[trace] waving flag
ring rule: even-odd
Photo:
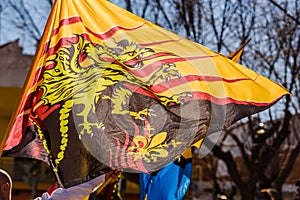
[[[84,0],[80,1],[64,0],[56,0],[54,4],[32,65],[19,106],[12,120],[6,136],[6,140],[2,141],[3,156],[20,156],[40,159],[48,163],[56,173],[58,178],[65,187],[69,187],[113,169],[149,173],[156,171],[173,161],[194,143],[204,138],[207,133],[218,131],[244,117],[266,109],[288,93],[284,88],[251,70],[232,61],[224,56],[196,43],[192,42],[132,14],[104,0]]]

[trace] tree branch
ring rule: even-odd
[[[235,162],[231,153],[227,152],[223,152],[219,146],[217,145],[216,144],[212,150],[213,154],[218,158],[224,161],[227,167],[229,173],[231,177],[237,185],[238,187],[242,187],[245,184],[241,178],[241,177],[237,168],[236,162]]]
[[[269,0],[269,2],[270,2],[282,11],[290,18],[294,21],[299,25],[300,25],[300,21],[296,18],[288,13],[289,12],[273,0]]]

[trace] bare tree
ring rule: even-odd
[[[190,39],[194,41],[199,42],[201,41],[202,27],[203,13],[202,4],[200,0],[186,0],[188,1],[181,0],[177,0],[179,1],[174,1],[176,11],[176,16],[174,16],[177,20],[174,25],[174,31],[182,33],[185,36]]]
[[[237,163],[233,155],[233,149],[225,149],[221,142],[218,146],[217,144],[213,150],[214,155],[225,162],[229,173],[232,179],[236,184],[244,200],[253,200],[259,186],[276,188],[282,198],[282,186],[290,173],[294,163],[300,151],[300,143],[297,129],[299,118],[299,77],[298,73],[300,69],[300,34],[298,21],[293,19],[298,17],[300,12],[299,7],[294,7],[299,1],[289,1],[281,4],[277,3],[266,6],[262,4],[256,4],[255,18],[251,19],[248,27],[238,34],[239,38],[244,38],[243,34],[254,38],[254,44],[250,46],[250,54],[242,60],[254,66],[259,66],[256,70],[286,87],[289,91],[293,93],[293,97],[288,96],[278,105],[263,114],[258,115],[267,125],[265,129],[259,130],[258,121],[251,117],[248,118],[241,135],[233,130],[227,130],[223,137],[230,137],[236,144],[241,155],[243,168],[240,163]],[[291,7],[296,8],[295,13],[293,13],[294,17],[286,12]],[[246,21],[240,21],[242,28]],[[263,131],[261,135],[258,131]]]

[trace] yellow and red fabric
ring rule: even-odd
[[[56,0],[54,4],[29,73],[21,100],[6,135],[6,139],[0,143],[4,155],[32,157],[43,160],[53,167],[63,185],[69,187],[114,169],[144,172],[149,173],[160,169],[180,155],[190,146],[205,137],[206,133],[218,131],[244,117],[267,109],[289,92],[276,83],[212,50],[177,35],[116,6],[105,0]]]

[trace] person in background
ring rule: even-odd
[[[12,182],[11,178],[7,172],[1,169],[0,170],[0,182],[1,186],[0,191],[0,200],[11,200],[12,188]]]
[[[66,189],[62,188],[57,188],[57,189],[53,191],[51,195],[47,192],[43,193],[41,197],[38,197],[34,199],[37,200],[79,200],[88,199],[88,196],[96,190],[109,179],[112,180],[117,178],[117,176],[115,172],[109,172],[86,182]],[[0,200],[11,200],[12,198],[12,183],[10,175],[5,171],[1,169],[0,170],[0,179],[1,187],[0,196]]]

